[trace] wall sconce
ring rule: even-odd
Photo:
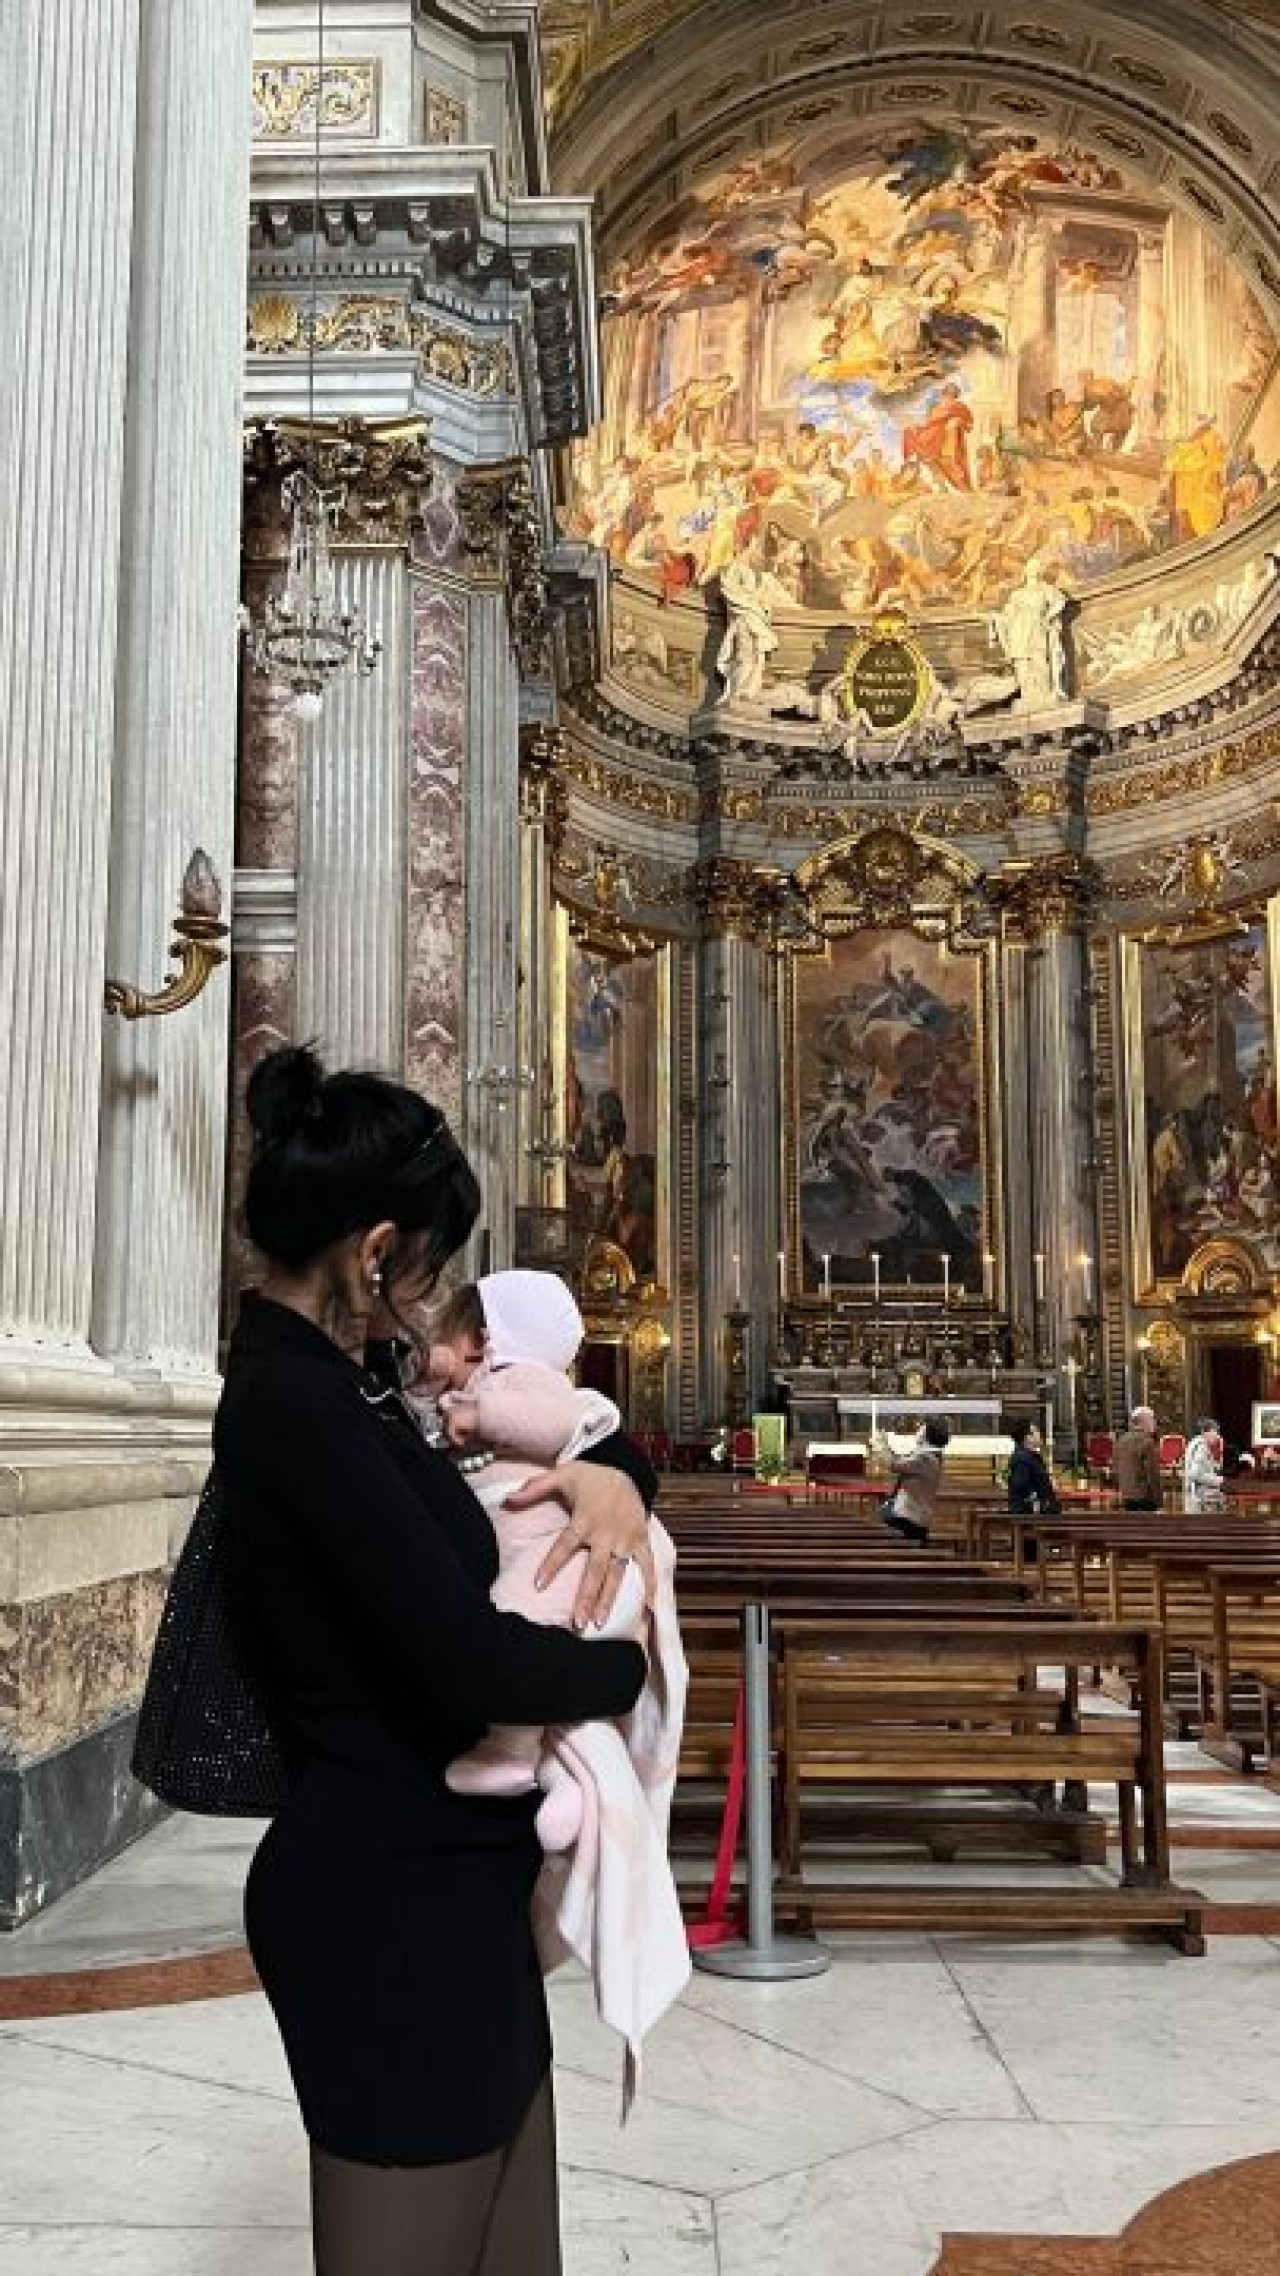
[[[170,955],[178,960],[179,969],[165,980],[160,990],[150,994],[131,984],[107,978],[103,994],[107,1012],[131,1020],[173,1013],[196,1000],[215,969],[227,960],[227,952],[218,944],[227,937],[228,927],[221,922],[222,890],[209,855],[198,847],[192,854],[184,874]]]

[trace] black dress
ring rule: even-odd
[[[591,1642],[496,1611],[487,1597],[498,1563],[491,1522],[450,1461],[424,1445],[401,1403],[294,1311],[250,1295],[233,1338],[214,1433],[248,1630],[278,1708],[301,1748],[301,1779],[254,1855],[244,1899],[248,1943],[281,2032],[308,2135],[331,2155],[384,2165],[428,2165],[480,2155],[510,2141],[547,2070],[551,2052],[544,1994],[529,1923],[529,1899],[541,1862],[532,1822],[538,1798],[455,1797],[443,1782],[446,1763],[475,1743],[490,1721],[568,1721],[626,1713],[644,1682],[644,1656],[634,1643]]]

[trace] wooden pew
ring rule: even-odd
[[[778,1905],[795,1918],[835,1926],[1134,1927],[1158,1931],[1187,1953],[1203,1950],[1200,1898],[1170,1885],[1164,1796],[1160,1637],[1145,1628],[1053,1620],[954,1620],[933,1614],[907,1622],[849,1620],[841,1624],[838,1656],[792,1644],[781,1655],[784,1862]],[[1120,1885],[1049,1892],[814,1885],[802,1872],[805,1789],[877,1785],[1022,1789],[1059,1781],[1078,1797],[1090,1780],[1116,1784],[1123,1860]],[[1077,1672],[1097,1654],[1135,1667],[1140,1705],[1133,1721],[1080,1716]],[[1070,1673],[1062,1698],[1041,1690],[1034,1670],[1061,1661]]]

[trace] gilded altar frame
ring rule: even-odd
[[[1182,930],[1176,939],[1149,929],[1123,933],[1118,942],[1124,1089],[1125,1180],[1130,1228],[1130,1279],[1133,1301],[1140,1306],[1171,1302],[1195,1276],[1199,1249],[1186,1266],[1162,1278],[1156,1270],[1152,1247],[1146,1111],[1147,1098],[1143,1014],[1142,954],[1144,947],[1164,945],[1192,950],[1229,936],[1239,923],[1264,923],[1273,1066],[1280,1043],[1280,895],[1272,895],[1266,903],[1219,914],[1198,933]]]
[[[832,942],[854,934],[909,930],[958,958],[974,958],[977,968],[974,993],[981,1171],[981,1238],[983,1252],[996,1260],[996,1292],[1003,1284],[1007,1210],[1004,1111],[998,1071],[1005,1058],[1005,1011],[1001,982],[1001,941],[988,922],[978,869],[951,851],[876,825],[857,837],[826,848],[795,872],[795,883],[808,905],[809,936],[781,943],[777,963],[777,1027],[782,1100],[780,1169],[788,1304],[814,1294],[804,1287],[799,1163],[800,1079],[797,1021],[798,973],[802,961],[826,954]]]

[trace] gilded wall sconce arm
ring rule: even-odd
[[[178,960],[178,971],[171,973],[157,992],[148,992],[124,982],[107,978],[104,990],[106,1011],[133,1020],[175,1012],[196,1000],[215,969],[228,958],[221,944],[229,930],[221,920],[222,896],[220,883],[209,856],[199,847],[193,852],[184,875],[170,956]]]

